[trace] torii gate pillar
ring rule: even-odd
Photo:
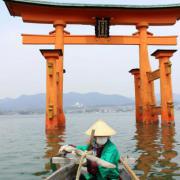
[[[160,80],[161,101],[161,116],[162,124],[165,125],[173,125],[174,123],[174,112],[173,95],[172,91],[171,72],[171,63],[169,59],[173,54],[177,50],[157,50],[151,55],[155,56],[156,59],[159,59]]]
[[[59,126],[60,127],[65,126],[65,116],[63,110],[63,71],[64,73],[63,64],[64,46],[64,29],[66,26],[65,22],[61,20],[57,20],[54,22],[55,32],[55,49],[61,49],[62,51],[62,56],[59,56],[59,60],[55,62],[57,62],[56,75],[58,80],[57,89],[57,111],[58,121],[60,121],[61,122]]]
[[[140,86],[140,70],[138,69],[131,69],[129,72],[133,75],[134,75],[135,92],[135,103],[136,117],[136,121],[138,122],[142,122],[142,114],[141,101]]]
[[[59,101],[58,93],[59,89],[59,84],[61,84],[62,83],[58,73],[57,70],[61,60],[62,54],[62,50],[54,49],[56,50],[41,50],[42,55],[44,56],[47,61],[46,62],[46,130],[57,129],[58,129],[63,126],[65,126],[65,120],[63,110],[62,101]]]
[[[142,108],[142,117],[143,123],[147,124],[158,121],[158,117],[156,115],[154,116],[153,117],[150,109],[151,105],[155,105],[156,103],[155,101],[154,86],[153,82],[149,82],[147,75],[148,72],[151,72],[151,69],[148,54],[148,45],[147,41],[148,37],[148,33],[147,29],[148,27],[148,23],[144,22],[140,22],[142,23],[137,24],[136,28],[138,29],[140,38],[139,53],[139,57],[140,75],[140,89]]]

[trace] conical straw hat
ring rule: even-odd
[[[94,136],[111,136],[116,134],[116,131],[112,129],[109,125],[102,120],[97,120],[85,133],[90,136],[93,129],[95,130],[95,132]]]

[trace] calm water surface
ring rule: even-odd
[[[123,157],[124,156],[128,155],[137,159],[136,163],[132,164],[131,166],[142,179],[180,179],[180,155],[179,157],[180,149],[180,112],[176,112],[176,123],[175,127],[168,128],[166,127],[162,128],[158,125],[144,126],[136,125],[134,117],[134,112],[123,112],[119,113],[95,113],[73,114],[66,114],[67,122],[66,128],[58,131],[44,132],[44,115],[22,115],[0,116],[0,180],[28,180],[43,179],[51,173],[49,161],[49,158],[57,154],[60,145],[69,143],[78,145],[85,144],[87,138],[84,134],[84,131],[98,118],[102,118],[107,122],[115,129],[117,130],[117,135],[112,138],[118,147]]]

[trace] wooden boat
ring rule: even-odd
[[[52,175],[51,175],[45,180],[75,180],[76,175],[78,168],[78,164],[76,164],[74,159],[65,158],[59,157],[53,157],[52,159],[52,163],[53,167],[54,165],[59,163],[63,164],[63,166],[55,171]],[[120,170],[120,179],[123,180],[132,180],[131,175],[123,168],[121,169]],[[84,173],[85,169],[83,168],[81,169],[82,173]]]
[[[53,165],[60,164],[61,166],[61,168],[57,169],[53,174],[46,179],[47,180],[73,180],[77,179],[79,180],[80,174],[84,174],[87,173],[87,169],[82,166],[83,164],[84,158],[91,161],[95,162],[100,166],[102,166],[106,168],[113,168],[117,167],[113,164],[95,156],[92,153],[92,151],[84,151],[77,149],[74,147],[67,146],[66,148],[66,152],[68,152],[75,156],[73,158],[69,158],[65,155],[68,153],[63,154],[59,154],[59,156],[57,157],[53,157],[51,160],[51,164]],[[139,180],[139,179],[126,162],[122,157],[120,160],[120,161],[123,166],[124,167],[119,170],[120,174],[120,175],[119,179],[124,180]]]

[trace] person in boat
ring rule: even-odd
[[[85,132],[89,137],[91,134],[92,130],[95,130],[93,143],[91,145],[91,149],[96,157],[98,157],[102,159],[115,165],[117,167],[112,169],[100,166],[95,162],[94,162],[87,160],[87,173],[82,175],[80,179],[91,180],[95,180],[93,179],[102,180],[107,180],[109,179],[114,180],[118,180],[119,178],[119,172],[118,165],[120,157],[119,151],[118,151],[116,146],[115,145],[110,139],[111,136],[116,134],[115,130],[114,130],[107,124],[103,121],[102,120],[98,120]],[[89,150],[89,148],[90,144],[83,146],[76,146],[76,148],[84,151]],[[60,151],[61,151],[65,150],[61,146]]]

